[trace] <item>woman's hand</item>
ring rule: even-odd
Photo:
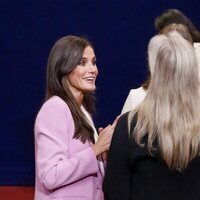
[[[99,136],[97,142],[92,146],[94,147],[92,147],[96,155],[97,156],[109,150],[110,144],[114,130],[116,125],[119,118],[119,116],[117,116],[113,123],[111,124],[113,125],[109,125],[105,128],[99,128]]]

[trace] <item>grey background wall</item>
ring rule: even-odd
[[[177,8],[184,12],[187,16],[191,18],[195,25],[200,28],[199,2],[194,0],[100,0],[17,0],[13,1],[7,0],[0,0],[0,85],[1,89],[0,106],[0,132],[1,136],[0,143],[0,185],[34,185],[34,144],[33,127],[35,117],[44,99],[45,87],[45,79],[46,63],[49,51],[56,40],[65,35],[72,34],[85,36],[94,43],[97,58],[97,62],[99,70],[99,76],[97,82],[97,113],[95,117],[96,126],[104,126],[111,122],[120,111],[130,89],[138,87],[146,77],[147,68],[146,55],[147,44],[150,38],[155,34],[154,25],[154,19],[166,9],[171,8]]]

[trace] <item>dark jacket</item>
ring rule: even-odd
[[[143,148],[137,145],[132,137],[129,136],[127,118],[129,113],[125,113],[119,120],[114,132],[109,154],[106,172],[103,187],[104,192],[107,200],[200,200],[200,161],[199,156],[191,161],[186,170],[181,172],[170,170],[162,159],[158,150],[151,157],[145,145]],[[131,125],[131,129],[134,129],[137,119],[135,116]]]

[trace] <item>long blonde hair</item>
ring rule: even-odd
[[[129,117],[129,127],[135,113],[137,113],[137,122],[134,131],[134,140],[141,146],[143,146],[142,139],[147,135],[147,146],[151,154],[155,147],[155,143],[163,158],[170,169],[175,169],[181,171],[186,168],[189,162],[200,153],[200,110],[199,87],[198,66],[193,46],[175,31],[173,31],[165,35],[159,35],[155,36],[150,40],[148,48],[149,64],[152,78],[145,98],[137,110],[130,112]]]

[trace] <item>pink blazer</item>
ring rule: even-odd
[[[35,151],[36,171],[35,200],[103,200],[102,183],[103,178],[99,169],[99,165],[94,152],[91,147],[91,143],[87,142],[83,144],[80,140],[72,138],[75,130],[73,118],[67,104],[62,99],[57,96],[54,96],[44,103],[37,116],[35,124]]]

